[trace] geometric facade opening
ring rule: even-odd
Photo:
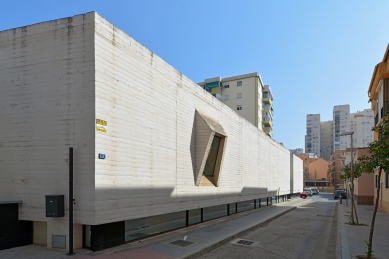
[[[196,186],[218,186],[224,151],[225,149],[227,136],[222,126],[215,120],[201,113],[196,110],[195,115],[195,134],[194,138],[195,143],[194,147],[195,159],[195,163],[194,178]]]

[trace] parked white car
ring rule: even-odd
[[[319,194],[319,189],[316,187],[310,187],[312,190],[314,195],[315,193],[315,195],[318,194]]]

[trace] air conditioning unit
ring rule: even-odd
[[[222,99],[222,98],[221,94],[217,93],[215,97],[220,100]]]

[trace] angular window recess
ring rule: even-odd
[[[192,133],[192,139],[191,148],[193,168],[195,185],[198,186],[218,186],[223,159],[224,150],[225,150],[227,136],[223,128],[219,122],[195,110],[194,129]]]

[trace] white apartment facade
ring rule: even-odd
[[[353,137],[353,147],[368,147],[370,143],[374,140],[374,131],[371,130],[374,126],[374,114],[373,110],[369,109],[364,109],[363,111],[359,111],[356,113],[351,113],[350,118],[350,131],[354,132]]]
[[[15,235],[24,234],[27,239],[13,246],[26,244],[31,240],[50,249],[68,249],[69,195],[69,147],[74,147],[74,248],[87,247],[93,250],[98,250],[162,232],[202,222],[210,219],[264,206],[285,198],[292,193],[298,193],[303,187],[302,161],[281,145],[267,136],[261,129],[215,98],[152,52],[95,12],[36,24],[0,32],[0,115],[4,123],[0,143],[0,209],[16,210],[16,218],[8,219],[16,224],[25,224],[25,232],[19,233],[16,226],[9,226]],[[46,213],[45,195],[59,195],[64,198],[64,216],[54,217]],[[251,120],[261,125],[261,113],[253,112]],[[245,79],[229,79],[230,84],[240,81],[245,84]],[[258,96],[257,109],[262,105]],[[13,236],[0,237],[12,240]]]
[[[344,150],[348,147],[350,146],[351,141],[349,140],[350,136],[340,136],[341,133],[350,131],[350,107],[347,103],[347,105],[340,105],[334,106],[333,111],[333,132],[334,152],[337,150]]]

